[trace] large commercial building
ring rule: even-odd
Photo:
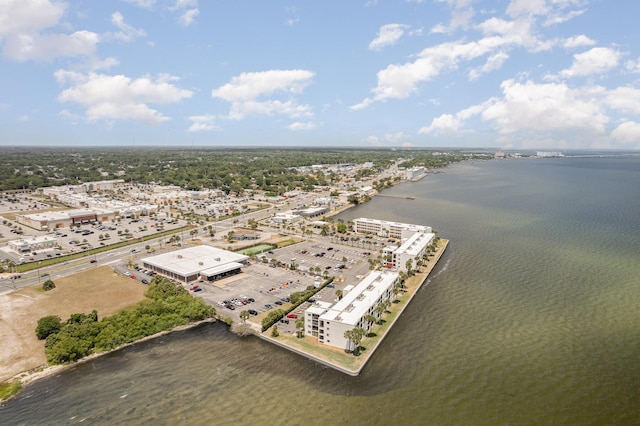
[[[115,217],[115,212],[111,210],[94,208],[92,209],[78,209],[63,211],[54,211],[22,215],[16,214],[16,222],[34,229],[44,231],[67,227],[71,227],[75,225],[80,224],[99,222],[107,222],[111,220]]]
[[[241,268],[245,265],[249,258],[248,256],[208,246],[201,245],[141,259],[143,267],[175,280],[186,283],[201,279],[213,281],[227,277],[241,272]]]
[[[378,319],[379,315],[376,311],[376,307],[381,303],[392,298],[394,287],[399,280],[399,274],[391,271],[373,271],[354,287],[345,292],[342,299],[332,305],[326,302],[318,302],[305,311],[305,334],[310,336],[317,337],[319,343],[343,349],[352,350],[351,343],[344,335],[345,331],[360,328],[368,330],[372,324],[364,318],[370,314]]]

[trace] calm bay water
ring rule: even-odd
[[[254,338],[237,338],[220,324],[204,326],[121,350],[26,387],[21,396],[0,407],[0,424],[263,424],[409,424],[462,425],[533,424],[620,425],[640,423],[640,157],[630,158],[574,158],[494,161],[457,164],[420,182],[403,184],[387,190],[383,194],[414,195],[415,200],[380,197],[340,215],[346,220],[362,216],[430,225],[451,242],[440,264],[359,377],[348,377]]]

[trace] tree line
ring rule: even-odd
[[[429,150],[394,151],[386,149],[327,148],[323,149],[283,148],[161,148],[66,148],[6,147],[0,149],[0,156],[4,165],[0,170],[0,190],[29,189],[34,190],[40,187],[77,184],[108,179],[121,179],[138,184],[147,184],[153,182],[165,185],[177,185],[190,190],[219,189],[229,193],[238,193],[247,188],[258,189],[278,194],[298,188],[309,190],[315,185],[327,186],[336,183],[340,177],[335,172],[317,173],[299,173],[296,168],[320,164],[338,164],[342,165],[372,163],[372,167],[359,169],[355,177],[359,179],[376,173],[386,168],[399,158],[403,158],[407,167],[421,165],[428,168],[443,167],[451,162],[466,159],[470,155],[457,152],[435,155]]]
[[[88,314],[80,313],[72,314],[64,323],[59,316],[46,316],[39,320],[35,331],[38,339],[45,340],[45,354],[49,364],[62,364],[76,361],[90,354],[104,352],[153,334],[192,322],[212,318],[215,314],[215,309],[202,301],[202,299],[191,296],[187,290],[163,277],[155,276],[145,294],[146,299],[129,308],[124,309],[111,316],[98,319],[98,314],[95,310]]]

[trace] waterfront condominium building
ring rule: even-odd
[[[406,239],[402,243],[399,247],[395,246],[388,246],[383,249],[383,256],[388,260],[384,266],[406,271],[408,262],[411,261],[410,265],[412,269],[416,266],[416,262],[421,259],[426,252],[428,247],[434,242],[435,234],[430,232],[416,232]]]
[[[392,298],[394,285],[399,282],[399,273],[387,270],[385,271],[373,271],[358,284],[349,290],[345,289],[345,293],[342,298],[334,304],[323,302],[317,302],[305,311],[305,334],[310,336],[317,337],[319,343],[347,350],[353,350],[352,343],[344,336],[344,332],[358,327],[368,331],[372,324],[364,317],[371,315],[377,318],[380,317],[375,308],[382,302]]]
[[[429,246],[434,242],[435,236],[431,227],[427,226],[386,221],[367,218],[358,218],[353,221],[353,228],[356,233],[375,234],[379,236],[393,238],[400,241],[399,245],[389,245],[383,249],[383,255],[386,260],[384,265],[388,268],[407,271],[408,262],[411,261],[411,267],[415,267],[417,261],[421,259]]]
[[[432,232],[432,228],[428,226],[402,223],[381,220],[368,218],[358,218],[353,220],[353,228],[355,233],[370,234],[374,234],[386,238],[405,239],[418,232]]]

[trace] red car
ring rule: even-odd
[[[90,263],[95,263],[98,261],[95,259],[93,259],[88,262]]]
[[[285,316],[288,318],[296,319],[299,317],[296,314],[290,313]]]
[[[137,277],[135,275],[131,274],[128,276],[132,279],[135,279]]]

